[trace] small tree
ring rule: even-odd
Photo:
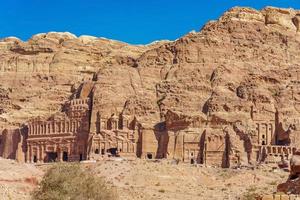
[[[38,187],[33,193],[33,199],[36,200],[116,200],[117,198],[116,191],[112,188],[100,177],[93,175],[89,172],[84,170],[77,164],[57,164],[49,169],[43,178]]]

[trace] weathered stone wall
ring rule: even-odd
[[[2,133],[1,151],[1,157],[9,159],[15,159],[19,161],[24,161],[25,153],[24,154],[23,139],[24,139],[21,133],[21,130],[19,129],[6,129],[2,131]]]

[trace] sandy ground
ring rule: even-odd
[[[0,158],[0,200],[15,200],[19,199],[26,200],[30,199],[30,195],[31,191],[35,188],[38,182],[43,175],[43,171],[31,164],[18,163],[13,160],[9,160]]]
[[[139,159],[131,161],[117,159],[119,160],[101,161],[96,163],[82,164],[82,165],[92,171],[95,175],[105,177],[107,181],[116,187],[121,200],[182,200],[193,200],[197,199],[210,200],[221,200],[248,199],[258,194],[269,194],[274,192],[278,183],[284,182],[288,176],[288,172],[268,166],[261,166],[257,169],[224,169],[185,164],[174,164],[173,162],[165,160],[157,161],[148,161]],[[0,162],[0,195],[0,199],[20,199],[25,200],[30,199],[30,193],[36,186],[37,182],[50,165],[42,165],[36,166],[32,164],[21,164],[14,161],[1,159]]]

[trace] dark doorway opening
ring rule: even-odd
[[[96,149],[95,152],[95,154],[99,154],[99,149]]]
[[[47,152],[47,156],[48,162],[55,162],[57,158],[57,153],[55,152]]]
[[[290,175],[289,180],[294,180],[298,178],[300,176],[297,174],[292,174],[294,175]]]
[[[38,156],[34,155],[33,160],[34,163],[38,162],[37,161],[37,157]]]
[[[153,157],[151,153],[147,153],[147,159],[152,159]]]
[[[265,145],[265,141],[262,141],[262,145]]]
[[[65,152],[64,150],[63,155],[63,161],[68,161],[68,152]]]
[[[194,158],[193,160],[192,158],[190,163],[193,164],[195,163]]]
[[[104,155],[105,154],[105,150],[103,149],[101,149],[101,154]]]
[[[83,159],[83,155],[81,153],[79,156],[79,161],[82,161]]]
[[[108,152],[112,155],[114,156],[117,155],[117,148],[111,148],[107,150],[109,151]]]

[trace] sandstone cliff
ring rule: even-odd
[[[96,80],[94,96],[97,100],[94,105],[102,114],[108,116],[121,113],[131,116],[136,116],[141,124],[145,127],[152,127],[165,120],[167,111],[170,110],[175,113],[182,113],[189,118],[204,119],[209,118],[217,124],[223,122],[241,122],[244,129],[251,130],[255,129],[253,120],[260,114],[260,119],[273,119],[277,110],[281,120],[282,131],[287,131],[289,124],[298,124],[299,106],[298,74],[300,57],[300,38],[299,29],[300,11],[268,7],[260,11],[249,8],[242,8],[236,7],[226,12],[216,21],[209,22],[198,32],[192,32],[173,42],[164,41],[144,46],[135,46],[116,41],[88,36],[77,37],[69,33],[49,33],[36,35],[26,42],[13,37],[2,39],[0,43],[0,83],[1,87],[0,118],[3,127],[17,125],[32,117],[42,116],[47,117],[60,110],[63,102],[69,98],[76,87],[84,80],[92,79]]]
[[[92,79],[95,73],[104,68],[118,68],[122,65],[126,65],[129,69],[134,63],[134,60],[139,57],[142,53],[150,49],[154,48],[168,41],[159,42],[147,45],[139,45],[135,46],[116,41],[88,36],[83,36],[77,37],[70,33],[61,33],[52,32],[44,34],[38,34],[33,36],[26,43],[14,37],[4,38],[0,42],[0,125],[4,128],[10,126],[16,126],[33,117],[41,116],[48,117],[61,109],[61,105],[70,97],[74,89],[84,80]]]

